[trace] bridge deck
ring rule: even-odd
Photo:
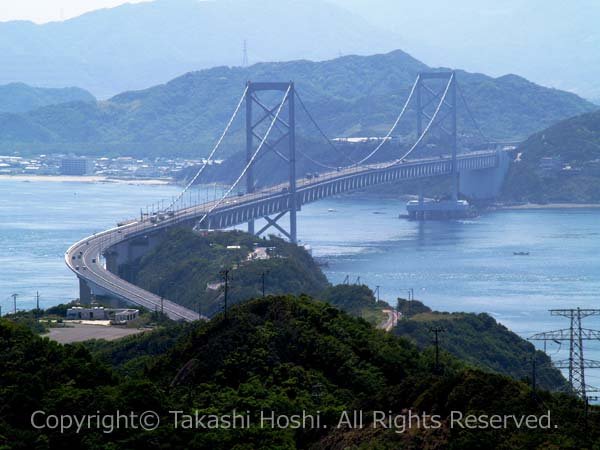
[[[101,255],[112,247],[125,241],[175,226],[193,225],[217,204],[211,202],[175,211],[174,215],[156,223],[149,220],[138,221],[85,238],[68,249],[65,255],[65,260],[69,268],[95,293],[113,296],[129,303],[136,304],[152,310],[162,308],[160,297],[128,282],[106,269],[101,263]],[[299,206],[328,197],[380,184],[451,174],[452,164],[450,157],[439,157],[405,162],[397,164],[383,163],[344,169],[325,173],[315,178],[298,180],[297,194]],[[285,183],[242,196],[228,198],[210,214],[208,228],[223,229],[244,223],[248,221],[289,210],[290,196]],[[475,170],[491,168],[498,164],[498,156],[495,150],[458,155],[457,162],[459,170]],[[165,314],[173,319],[191,321],[200,318],[196,312],[165,299],[162,302]]]

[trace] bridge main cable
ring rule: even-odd
[[[201,167],[196,174],[177,197],[171,202],[167,208],[167,210],[174,209],[175,205],[182,199],[185,194],[195,183],[204,171],[220,147],[225,137],[229,131],[239,112],[244,101],[249,88],[247,85],[234,111],[234,112],[217,142]]]
[[[364,158],[356,162],[352,167],[356,166],[361,165],[367,161],[371,158],[383,147],[397,127],[406,112],[421,78],[421,75],[419,74],[416,79],[413,85],[409,95],[399,115],[391,128],[387,134],[376,148],[368,155]]]
[[[290,85],[285,93],[276,113],[273,118],[268,129],[256,150],[235,182],[230,187],[219,200],[212,205],[208,212],[205,213],[198,223],[202,224],[211,213],[220,206],[223,202],[239,184],[255,161],[270,135],[270,134],[279,118],[280,115],[292,88]]]
[[[440,111],[446,100],[449,91],[452,84],[455,80],[455,75],[456,74],[452,73],[447,84],[441,99],[435,111],[426,127],[421,134],[417,140],[413,145],[402,157],[388,165],[383,168],[388,168],[398,164],[404,161],[421,143],[431,128],[437,118]]]

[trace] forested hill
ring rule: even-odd
[[[370,56],[350,56],[322,62],[299,61],[257,64],[248,68],[220,67],[186,74],[168,83],[142,91],[124,93],[103,102],[48,106],[22,115],[0,114],[0,150],[31,152],[72,151],[83,154],[99,154],[116,153],[148,156],[166,154],[205,156],[226,124],[248,80],[294,80],[298,91],[312,114],[330,136],[367,136],[384,134],[397,116],[418,73],[429,68],[401,50],[387,54]],[[595,106],[573,94],[539,86],[513,75],[496,78],[459,71],[457,78],[466,99],[485,133],[493,138],[511,138],[527,136],[562,119],[593,110]],[[225,141],[225,156],[239,150],[242,140],[243,113],[233,127],[233,136]],[[459,108],[459,124],[461,139],[475,134],[474,126],[467,118],[464,108]],[[318,135],[302,111],[298,111],[299,137]],[[414,133],[415,121],[408,116],[398,134]]]
[[[45,106],[71,102],[96,102],[94,96],[87,91],[76,87],[59,89],[34,87],[21,83],[13,83],[0,86],[0,113],[21,113],[40,108]]]
[[[476,367],[504,374],[519,380],[528,378],[531,374],[531,358],[535,355],[537,366],[537,382],[545,389],[558,390],[567,388],[566,382],[559,370],[553,367],[549,356],[541,351],[536,351],[532,344],[500,324],[492,317],[487,314],[457,313],[446,313],[434,312],[417,301],[401,301],[403,316],[394,331],[397,335],[411,339],[421,348],[426,348],[432,345],[431,329],[436,328],[444,330],[440,335],[441,348],[458,358]]]
[[[210,322],[187,324],[105,345],[113,348],[100,358],[80,345],[61,346],[0,318],[0,400],[4,410],[0,417],[0,444],[3,448],[86,449],[220,449],[245,448],[260,449],[421,448],[492,449],[557,448],[592,448],[600,437],[600,415],[591,413],[587,424],[583,425],[583,403],[568,396],[538,392],[535,398],[527,384],[504,377],[467,368],[458,361],[444,355],[441,372],[435,373],[432,352],[421,352],[408,341],[374,329],[364,320],[356,319],[331,306],[305,297],[280,296],[257,300],[233,308],[226,319],[221,315]],[[162,420],[149,432],[138,426],[126,426],[105,420],[98,425],[57,429],[32,429],[31,414],[38,409],[49,415],[93,416],[129,415],[152,411]],[[508,427],[500,429],[466,429],[446,420],[454,410],[466,414],[546,415],[552,411],[548,428]],[[252,416],[247,426],[226,427],[221,419],[213,428],[175,427],[172,410],[201,417],[200,427],[219,415],[223,420],[234,411]],[[391,427],[373,424],[373,410],[395,415],[408,414],[409,407],[415,416],[439,414],[439,426],[412,425],[404,430],[401,421],[393,421]],[[260,421],[261,410],[266,415],[319,415],[321,426],[308,421],[295,427],[272,427]],[[354,410],[364,410],[364,428],[350,428],[341,421],[346,410],[351,417]],[[111,355],[120,361],[111,363]]]
[[[600,110],[565,120],[531,136],[519,149],[520,158],[512,167],[506,182],[503,194],[504,199],[508,201],[521,201],[539,203],[553,202],[596,203],[600,202]]]

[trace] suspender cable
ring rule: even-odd
[[[275,125],[288,98],[292,87],[290,85],[287,90],[267,131],[256,150],[239,176],[233,184],[217,202],[213,204],[207,213],[205,213],[198,223],[202,223],[214,210],[218,208],[237,186],[244,177],[249,169],[254,163],[258,155],[262,149]]]
[[[357,163],[338,148],[326,134],[319,125],[311,114],[300,96],[296,90],[295,94],[301,106],[307,115],[309,119],[314,125],[318,131],[321,135],[333,149],[335,151],[341,155],[346,159],[352,164]],[[306,158],[310,161],[317,164],[322,165],[322,167],[335,169],[338,167],[335,167],[324,165],[313,160],[309,157],[303,153]]]
[[[417,140],[409,150],[399,159],[384,167],[385,168],[391,167],[404,161],[421,143],[427,134],[434,123],[442,107],[445,102],[450,88],[454,80],[455,75],[452,74],[446,86],[445,90],[441,99],[435,111],[428,124],[422,133]]]
[[[410,102],[412,98],[420,80],[420,75],[418,75],[413,85],[409,95],[400,113],[392,127],[379,145],[368,155],[364,158],[354,163],[354,166],[362,165],[365,162],[371,158],[383,147],[397,127],[407,110]]]
[[[195,183],[204,171],[207,166],[212,159],[219,148],[225,137],[229,131],[234,121],[237,116],[244,101],[249,87],[246,87],[238,104],[226,127],[224,131],[220,137],[204,163],[193,178],[191,180],[185,187],[181,193],[173,200],[167,208],[167,210],[174,209],[174,207],[185,194]]]

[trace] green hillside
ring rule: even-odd
[[[0,113],[22,113],[34,110],[45,106],[73,102],[95,102],[96,100],[92,94],[82,89],[76,88],[64,88],[60,89],[32,87],[22,83],[13,83],[0,86]]]
[[[596,203],[600,202],[600,110],[562,121],[530,137],[519,149],[520,161],[513,165],[504,188],[503,198],[508,201],[519,201],[539,203],[554,202],[591,202]],[[544,161],[543,158],[552,158]]]
[[[401,50],[384,55],[344,57],[324,62],[296,61],[277,63],[262,63],[246,68],[220,67],[186,74],[165,84],[141,91],[124,93],[102,102],[49,106],[21,115],[0,115],[0,149],[27,152],[73,151],[83,154],[99,154],[116,153],[147,156],[170,154],[205,156],[224,127],[240,96],[247,80],[294,80],[298,90],[310,111],[330,136],[370,136],[383,134],[394,121],[418,73],[429,68]],[[570,93],[541,87],[514,75],[496,78],[459,71],[457,76],[466,99],[485,132],[494,138],[512,138],[525,136],[567,117],[593,110],[594,105]],[[241,150],[243,113],[233,127],[233,136],[226,141],[223,156]],[[462,108],[459,118],[462,139],[469,143],[476,133]],[[298,111],[299,135],[314,137],[317,133],[303,113]],[[414,120],[410,118],[398,131],[399,135],[414,132]]]
[[[194,310],[198,310],[199,304],[202,314],[210,317],[222,310],[224,301],[223,270],[230,268],[228,298],[229,305],[262,295],[262,278],[265,273],[265,294],[318,294],[329,285],[326,278],[306,250],[276,237],[264,239],[241,232],[216,232],[204,237],[184,229],[170,231],[167,239],[139,261],[123,268],[122,275],[140,286]],[[260,256],[252,257],[257,251]]]
[[[139,285],[195,310],[200,302],[202,314],[212,317],[222,311],[224,299],[221,270],[230,267],[229,306],[262,295],[262,274],[266,273],[265,280],[266,294],[309,294],[355,317],[361,317],[376,326],[384,322],[385,317],[381,310],[391,308],[387,303],[377,301],[371,289],[366,286],[354,285],[331,286],[318,266],[304,249],[272,237],[266,241],[248,234],[239,232],[216,233],[208,236],[200,236],[186,230],[174,230],[163,243],[139,261],[124,269],[123,274]],[[411,308],[402,311],[405,317],[411,316],[410,320],[402,320],[393,332],[411,339],[421,348],[429,347],[431,342],[429,327],[442,325],[446,330],[443,349],[471,366],[509,376],[518,380],[530,377],[530,359],[535,347],[487,315],[434,313],[427,307],[417,302],[410,302]],[[552,368],[548,356],[538,351],[539,384],[548,389],[564,388],[564,379],[558,370]],[[257,246],[272,248],[269,260],[248,260],[248,256]],[[232,246],[240,246],[239,249],[226,249]]]
[[[432,347],[432,335],[429,329],[440,328],[444,330],[440,336],[441,348],[459,359],[484,370],[489,370],[506,375],[518,380],[531,378],[531,359],[535,352],[537,367],[537,381],[542,388],[555,390],[566,388],[565,381],[559,370],[552,367],[550,358],[543,352],[535,350],[533,345],[509,330],[487,314],[447,313],[432,312],[429,308],[424,308],[423,312],[418,312],[414,304],[409,308],[416,313],[399,322],[394,331],[397,335],[408,338],[413,341],[421,348]]]
[[[408,341],[372,328],[368,323],[310,298],[284,296],[255,300],[233,308],[227,320],[220,316],[211,322],[177,326],[180,333],[158,332],[113,344],[120,362],[109,362],[111,353],[104,350],[101,358],[79,346],[61,346],[38,337],[27,330],[0,319],[0,398],[3,406],[0,418],[0,444],[3,448],[154,449],[284,449],[307,448],[331,449],[346,448],[453,448],[458,449],[591,448],[600,437],[599,415],[591,413],[586,433],[582,433],[583,404],[569,397],[539,391],[535,399],[525,383],[467,368],[450,356],[443,356],[443,374],[432,374],[432,353],[420,351]],[[50,414],[107,414],[154,411],[162,421],[154,431],[120,428],[105,433],[103,428],[84,426],[80,432],[73,428],[33,430],[30,415],[38,409]],[[551,428],[470,429],[450,425],[447,419],[453,410],[471,414],[545,415],[551,410]],[[173,411],[202,416],[231,414],[235,410],[251,417],[250,425],[233,429],[195,429],[175,428]],[[408,407],[416,414],[439,415],[438,426],[414,426],[403,432],[401,420],[389,428],[374,424],[372,410],[396,415],[408,413]],[[260,425],[260,411],[266,415],[317,414],[323,427],[307,425],[298,429],[272,428],[267,424]],[[364,429],[351,429],[339,423],[344,411],[364,410]]]

